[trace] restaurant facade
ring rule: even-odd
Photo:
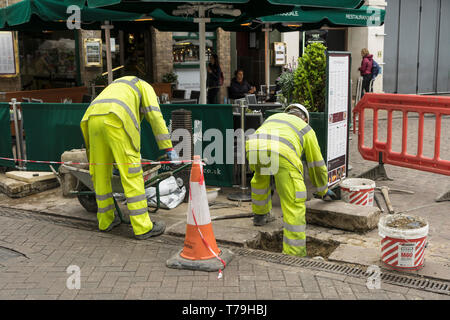
[[[97,91],[107,83],[107,76],[101,74],[106,72],[106,57],[104,33],[99,30],[70,30],[58,31],[44,30],[35,32],[27,31],[13,32],[14,39],[17,43],[18,73],[14,76],[0,77],[0,91],[37,90],[51,88],[57,88],[98,85]],[[118,68],[113,73],[114,78],[126,75],[135,75],[153,84],[162,83],[165,75],[172,72],[178,75],[177,88],[185,90],[187,99],[191,91],[200,89],[198,34],[194,32],[161,32],[151,26],[145,28],[121,30],[114,27],[111,31],[112,68]],[[313,41],[321,41],[332,51],[350,51],[352,55],[352,81],[355,88],[358,77],[357,68],[360,62],[360,49],[366,47],[373,53],[376,60],[383,66],[384,26],[367,28],[330,28],[326,26],[318,30],[280,33],[276,30],[271,31],[269,36],[270,60],[270,81],[272,85],[283,70],[282,66],[274,64],[274,43],[284,43],[286,47],[286,65],[294,64],[307,44]],[[264,32],[226,32],[219,28],[213,32],[207,32],[206,42],[207,46],[206,53],[208,57],[214,52],[218,54],[224,79],[219,98],[220,103],[226,101],[227,89],[236,69],[242,68],[248,81],[259,89],[260,85],[265,84],[265,59]],[[99,40],[101,44],[101,59],[96,65],[87,61],[86,41]],[[366,1],[366,5],[373,5],[385,9],[386,3],[381,0]],[[382,92],[382,74],[374,85],[375,91]],[[13,4],[19,0],[0,0],[0,7]]]

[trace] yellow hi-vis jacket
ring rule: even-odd
[[[301,174],[304,178],[304,171],[301,159],[304,153],[307,163],[309,176],[312,183],[317,189],[319,195],[323,196],[328,191],[328,177],[327,168],[322,156],[315,132],[308,124],[297,116],[284,113],[279,113],[269,117],[256,131],[253,135],[248,136],[246,143],[246,152],[255,151],[268,151],[277,153],[291,163]]]
[[[104,115],[113,113],[119,117],[123,123],[124,129],[131,141],[132,145],[137,152],[140,152],[141,141],[140,138],[140,123],[145,118],[150,124],[158,146],[160,150],[172,148],[172,144],[169,133],[161,112],[154,89],[145,81],[133,76],[126,76],[116,80],[109,85],[94,99],[85,113],[80,124],[86,145],[86,149],[89,150],[89,138],[87,125],[90,116],[95,115]]]

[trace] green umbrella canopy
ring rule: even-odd
[[[169,15],[173,15],[173,11],[184,5],[190,5],[201,4],[206,6],[217,5],[233,5],[233,9],[237,9],[241,10],[240,16],[236,17],[214,15],[210,10],[208,13],[208,18],[217,18],[224,17],[236,19],[254,18],[260,16],[285,12],[292,10],[294,6],[278,5],[274,5],[270,4],[269,0],[215,0],[211,1],[199,0],[190,1],[170,0],[166,1],[156,0],[145,0],[141,1],[133,0],[63,0],[67,4],[76,4],[81,7],[98,8],[102,8],[110,10],[114,10],[124,12],[130,12],[148,14],[156,9],[160,9]],[[191,13],[189,16],[194,17]]]
[[[146,0],[139,1],[115,0],[64,0],[65,3],[75,4],[81,6],[87,6],[93,8],[126,3],[137,2],[145,3],[149,4],[153,3],[159,6],[173,4],[178,5],[181,3],[212,3],[235,4],[249,4],[247,3],[257,4],[257,1],[260,5],[264,1],[258,0],[259,1],[247,0],[213,0],[209,1],[201,0]],[[294,5],[301,6],[336,8],[357,8],[365,1],[357,0],[264,0],[265,4],[278,5],[287,5],[292,6]]]
[[[182,5],[192,5],[201,4],[206,6],[215,4],[232,5],[234,9],[240,9],[242,13],[239,18],[250,17],[254,18],[260,16],[291,11],[296,6],[304,6],[334,8],[356,8],[362,5],[363,0],[212,0],[208,1],[202,0],[114,0],[62,0],[68,4],[75,4],[81,7],[85,7],[96,8],[101,7],[107,9],[123,11],[147,13],[157,9],[161,9],[171,16],[172,11]],[[215,14],[209,13],[210,18]]]
[[[361,6],[365,1],[351,0],[296,0],[298,1],[292,0],[268,0],[271,4],[278,5],[287,5],[304,6],[313,7],[336,8],[356,8]]]
[[[4,8],[0,8],[0,30],[7,30],[30,31],[51,30],[68,30],[66,22],[72,12],[67,12],[68,4],[58,0],[25,0]],[[146,27],[152,25],[163,31],[194,31],[199,29],[193,17],[175,16],[168,15],[166,12],[160,9],[156,9],[145,15],[143,13],[127,12],[100,8],[80,7],[81,21],[81,28],[95,30],[99,30],[105,20],[111,21],[117,28],[135,28]],[[222,24],[231,23],[234,19],[222,18],[213,18],[211,24],[207,24],[207,30],[210,31],[217,29]]]
[[[67,30],[67,26],[66,22],[68,18],[72,13],[67,13],[68,6],[64,2],[57,0],[25,0],[1,9],[0,10],[0,29],[5,30],[42,30],[46,29],[51,30]],[[87,29],[100,29],[100,22],[105,20],[116,21],[133,21],[142,17],[143,13],[135,13],[115,11],[98,8],[81,8],[81,20],[82,28]]]
[[[249,19],[246,21],[239,21],[239,23],[229,23],[223,28],[228,31],[242,31],[244,25],[247,27],[247,31],[253,31],[261,29],[265,24],[269,24],[280,32],[299,31],[318,29],[325,25],[332,27],[356,27],[379,26],[384,23],[385,14],[385,10],[373,7],[363,6],[357,9],[325,9],[296,7],[290,12],[260,17],[256,19]]]
[[[257,17],[292,11],[295,5],[300,5],[317,8],[356,8],[361,6],[365,2],[362,0],[214,0],[210,1],[200,0],[144,0],[140,1],[136,0],[63,0],[67,4],[75,4],[81,7],[97,8],[101,7],[110,10],[115,10],[123,12],[134,12],[145,13],[156,18],[152,25],[161,31],[194,31],[198,29],[197,24],[186,21],[181,21],[173,15],[173,11],[183,5],[192,5],[199,4],[206,5],[223,4],[232,5],[232,8],[241,10],[241,15],[237,17],[213,15],[215,14],[211,11],[206,15],[211,18],[210,22],[206,24],[206,31],[213,31],[220,27],[228,31],[246,31],[247,29],[242,24],[249,19],[253,19]],[[154,11],[156,9],[160,10],[156,15]],[[184,16],[187,17],[194,17],[194,15]],[[169,17],[175,17],[173,21]],[[160,12],[164,11],[165,16]]]
[[[269,16],[264,16],[257,19],[264,23],[301,23],[310,24],[325,23],[331,25],[362,26],[381,26],[384,22],[385,10],[373,7],[363,6],[358,9],[303,9],[300,7],[296,7],[293,11]]]
[[[67,29],[66,22],[71,13],[67,13],[67,6],[76,4],[81,10],[81,28],[86,29],[99,29],[103,21],[108,20],[119,28],[140,27],[151,25],[162,31],[196,31],[198,27],[192,16],[173,16],[172,11],[180,5],[188,3],[208,3],[233,4],[242,11],[241,17],[221,16],[212,15],[211,22],[206,24],[207,31],[213,31],[220,27],[230,31],[236,30],[241,31],[246,30],[241,25],[244,21],[261,14],[274,13],[285,12],[295,8],[285,4],[297,3],[313,4],[317,6],[357,6],[362,2],[358,0],[343,0],[339,1],[321,0],[317,1],[299,0],[287,0],[281,1],[267,0],[257,0],[259,5],[255,6],[255,0],[231,0],[197,1],[193,0],[187,1],[178,0],[164,1],[158,1],[148,0],[144,1],[108,0],[24,0],[0,10],[0,30],[62,30]],[[266,3],[261,6],[261,1]]]

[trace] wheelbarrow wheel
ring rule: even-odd
[[[96,201],[95,194],[91,194],[93,195],[77,195],[79,201],[82,206],[89,212],[93,213],[97,213],[98,207]],[[91,191],[85,186],[81,186],[78,191]]]

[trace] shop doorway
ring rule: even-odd
[[[124,66],[113,74],[114,79],[123,76],[136,76],[150,83],[153,83],[152,62],[152,46],[150,30],[130,29],[125,30],[114,30],[114,39],[113,41],[116,47],[112,53],[112,68]],[[106,61],[104,61],[104,66],[106,66]]]
[[[265,83],[265,73],[264,32],[236,32],[236,44],[237,64],[237,68],[244,70],[244,78],[253,86],[259,88],[260,85]],[[234,77],[234,72],[237,70],[231,70],[231,76]]]
[[[347,29],[329,29],[328,32],[327,40],[326,45],[328,47],[328,51],[347,51]]]

